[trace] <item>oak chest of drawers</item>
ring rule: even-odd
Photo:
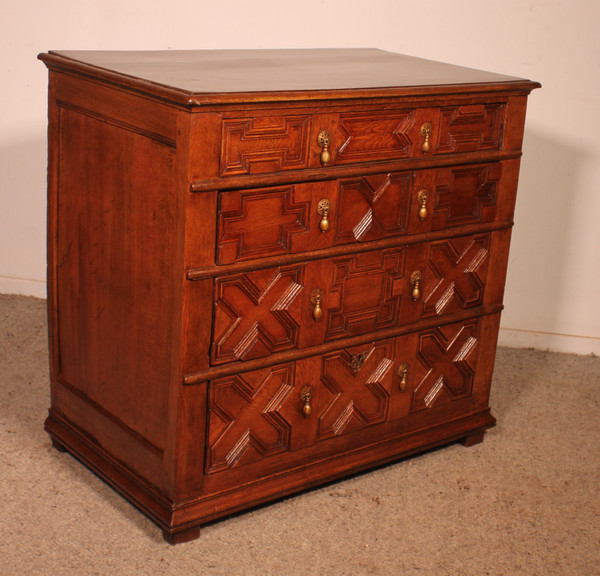
[[[494,422],[488,402],[509,249],[527,96],[537,83],[373,50],[302,50],[292,51],[55,52],[39,55],[49,68],[48,287],[52,397],[46,428],[56,446],[71,452],[153,519],[172,543],[195,538],[203,522],[453,440],[474,444]]]

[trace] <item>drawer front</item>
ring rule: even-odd
[[[293,363],[289,363],[254,371],[238,374],[211,382],[209,386],[208,409],[208,432],[205,470],[209,474],[261,461],[292,450],[292,427],[297,427],[301,424],[302,412],[302,404],[295,386],[295,367]]]
[[[414,175],[412,171],[366,176],[339,180],[337,188],[337,193],[330,217],[332,223],[330,232],[333,244],[338,245],[379,240],[404,234],[408,232],[409,213]]]
[[[491,223],[497,218],[502,163],[484,163],[454,167],[387,173],[328,181],[222,192],[220,196],[217,238],[217,264],[221,265],[279,255],[304,252],[336,246],[375,241],[407,234],[416,234],[471,225]]]
[[[426,157],[442,154],[498,150],[502,149],[506,111],[506,102],[482,102],[433,107],[415,105],[397,108],[323,110],[319,109],[270,111],[256,110],[221,118],[220,176],[230,176],[249,174],[259,174],[302,169]]]
[[[413,172],[409,171],[321,182],[292,184],[283,186],[221,192],[220,196],[217,238],[217,264],[228,264],[271,256],[303,252],[339,245],[378,240],[405,234],[408,228],[410,203],[414,177]]]
[[[407,258],[406,247],[381,251],[374,251],[339,257],[326,261],[314,262],[311,268],[313,283],[321,293],[322,318],[315,325],[314,332],[318,334],[318,341],[328,341],[367,333],[400,325],[406,321],[405,302],[407,302],[410,285],[406,266]]]
[[[237,360],[249,360],[292,349],[305,348],[340,339],[375,332],[432,317],[441,317],[482,306],[487,278],[491,234],[478,234],[393,249],[369,251],[299,264],[253,271],[215,278],[214,328],[211,360],[214,365]]]
[[[208,388],[208,431],[205,471],[225,483],[256,478],[282,470],[291,465],[308,464],[316,458],[339,454],[420,428],[430,422],[437,424],[454,418],[465,410],[465,403],[480,407],[487,400],[487,391],[478,389],[475,377],[480,350],[488,345],[480,341],[482,320],[476,318],[362,346],[341,349],[325,355],[230,376],[210,382]]]

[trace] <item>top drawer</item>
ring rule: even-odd
[[[256,174],[298,169],[352,164],[375,161],[389,161],[438,155],[502,149],[506,102],[487,103],[454,104],[440,107],[415,107],[335,111],[330,112],[292,111],[288,110],[243,112],[223,117],[220,157],[220,176]]]

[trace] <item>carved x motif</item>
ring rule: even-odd
[[[207,465],[209,471],[233,467],[243,462],[248,463],[270,454],[289,449],[291,426],[278,411],[293,390],[292,367],[284,366],[277,369],[264,371],[235,376],[214,383],[210,403],[209,460]]]
[[[428,371],[417,386],[413,396],[413,411],[429,408],[442,396],[442,392],[446,392],[446,399],[453,400],[467,396],[471,393],[476,355],[473,353],[478,343],[476,324],[466,324],[457,329],[453,326],[433,329],[421,335],[417,358]]]
[[[483,292],[487,269],[489,239],[486,235],[466,239],[447,240],[432,244],[429,257],[429,272],[430,276],[427,280],[425,286],[432,286],[426,293],[424,304],[425,314],[433,314],[440,315],[448,310],[452,306],[463,309],[483,304]]]
[[[292,267],[285,269],[258,271],[217,280],[217,298],[215,310],[215,335],[216,359],[223,360],[248,358],[291,347],[295,344],[298,330],[298,324],[294,314],[289,311],[303,287],[301,283],[301,267]]]

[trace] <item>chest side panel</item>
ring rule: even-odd
[[[178,205],[173,196],[175,172],[175,148],[151,134],[64,104],[59,106],[59,128],[60,132],[56,246],[56,259],[60,263],[55,271],[58,317],[58,377],[84,397],[91,407],[100,408],[123,428],[160,450],[164,448],[163,430],[168,422],[169,389],[172,371],[173,321],[178,305],[177,278],[172,272],[177,252]]]

